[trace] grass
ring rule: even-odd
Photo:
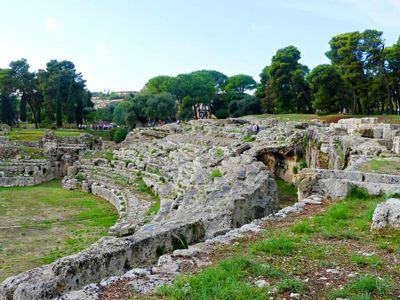
[[[41,128],[37,129],[31,128],[26,129],[18,128],[13,128],[9,134],[10,140],[19,141],[38,141],[42,138],[44,133],[49,129],[46,128]],[[87,129],[83,130],[75,129],[58,129],[54,130],[57,137],[73,137],[81,135],[79,134],[87,133],[102,137],[105,141],[110,139],[108,131],[94,130]]]
[[[210,179],[213,180],[218,177],[222,177],[222,174],[220,170],[218,169],[213,169],[210,174]]]
[[[116,222],[117,218],[116,212],[112,205],[105,201],[90,194],[76,191],[62,190],[59,179],[41,185],[30,187],[0,188],[0,218],[1,222],[0,237],[0,281],[10,276],[44,264],[50,263],[61,257],[81,251],[100,238],[108,234],[108,228]]]
[[[364,172],[368,172],[379,173],[385,174],[400,175],[400,160],[397,158],[377,158],[372,160],[371,160],[360,166],[360,171]]]
[[[397,259],[400,254],[400,231],[391,231],[371,232],[370,228],[372,213],[377,204],[386,198],[368,196],[364,190],[355,189],[345,200],[332,204],[315,215],[308,214],[293,216],[281,221],[267,221],[264,236],[253,239],[249,237],[232,245],[221,247],[212,257],[214,264],[191,275],[182,275],[170,286],[164,286],[150,299],[267,299],[271,297],[275,299],[289,298],[290,293],[300,293],[302,299],[334,299],[338,298],[357,299],[393,299],[400,294],[400,286],[398,280],[400,276],[400,266]],[[269,281],[269,286],[259,288],[253,283],[260,278]],[[328,269],[340,270],[333,276],[329,276]],[[353,278],[349,277],[350,273],[360,274]],[[362,252],[375,253],[367,256]],[[325,281],[320,280],[326,275]]]
[[[215,156],[218,158],[220,158],[224,157],[225,153],[223,149],[221,148],[217,148],[215,152]]]
[[[297,192],[297,188],[292,184],[288,183],[282,179],[278,178],[275,179],[275,180],[277,184],[279,196],[279,202],[280,208],[282,208],[286,206],[294,204],[298,199]]]
[[[373,276],[369,275],[365,275],[353,281],[340,290],[335,290],[330,293],[330,298],[333,299],[339,298],[364,299],[364,300],[371,299],[382,299],[381,297],[385,297],[384,300],[389,295],[393,293],[394,288],[391,280],[380,278]]]

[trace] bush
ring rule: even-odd
[[[123,141],[126,137],[128,133],[128,132],[126,129],[122,128],[114,128],[110,130],[110,134],[111,140],[112,140],[116,143],[119,143]]]

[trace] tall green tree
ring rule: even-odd
[[[337,35],[332,38],[329,43],[331,49],[326,54],[333,64],[339,67],[343,80],[351,91],[353,100],[351,110],[354,113],[362,113],[361,101],[360,98],[362,91],[362,87],[366,80],[366,77],[364,73],[363,62],[363,52],[360,46],[361,35],[358,31]]]
[[[255,89],[256,87],[256,82],[251,76],[243,74],[240,74],[229,77],[225,86],[225,90],[226,92],[235,91],[241,93],[245,93],[246,91],[250,91]]]
[[[346,95],[343,80],[337,67],[333,65],[322,64],[316,67],[311,71],[307,78],[312,92],[312,106],[319,114],[337,113],[341,112],[346,105],[345,101]]]
[[[270,91],[274,100],[274,107],[276,112],[293,112],[302,113],[311,111],[311,101],[309,93],[309,88],[305,78],[309,71],[307,67],[299,63],[301,57],[300,52],[295,46],[289,46],[278,50],[272,58],[270,66],[265,70],[269,73],[265,75],[268,79],[268,88]]]
[[[13,125],[17,121],[16,106],[16,101],[14,93],[14,87],[12,74],[11,69],[0,69],[0,121],[9,125]]]

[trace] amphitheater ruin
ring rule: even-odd
[[[302,210],[308,205],[318,205],[325,198],[343,199],[355,185],[364,188],[372,195],[384,194],[400,194],[400,175],[369,172],[362,171],[361,167],[369,161],[382,158],[400,162],[400,125],[379,123],[377,118],[343,119],[336,123],[281,121],[274,119],[257,120],[249,118],[217,120],[196,120],[181,124],[169,124],[154,128],[141,128],[131,131],[123,143],[111,148],[102,147],[101,139],[86,134],[72,138],[58,138],[50,130],[35,146],[43,149],[46,159],[15,158],[14,144],[6,139],[1,143],[0,187],[27,186],[62,177],[63,189],[80,190],[100,196],[114,205],[119,215],[117,223],[109,229],[109,236],[101,239],[86,250],[6,279],[0,286],[0,299],[99,299],[108,286],[122,281],[136,292],[145,294],[166,283],[171,282],[184,266],[205,265],[203,253],[212,252],[216,245],[230,242],[251,232],[261,231],[263,220],[282,218]],[[275,177],[294,184],[298,190],[298,202],[279,210],[279,199]],[[400,214],[384,221],[380,215],[378,227],[388,221],[393,226],[400,226]],[[256,122],[260,125],[261,131],[253,137],[250,125]]]

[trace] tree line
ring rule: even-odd
[[[153,119],[171,120],[175,118],[188,119],[199,117],[199,110],[206,110],[218,118],[235,117],[251,114],[270,113],[313,113],[324,114],[341,113],[364,114],[400,114],[400,38],[393,46],[386,46],[380,30],[366,30],[362,32],[355,31],[334,36],[329,42],[330,49],[326,54],[331,64],[321,64],[311,70],[306,66],[300,63],[301,53],[295,46],[289,46],[278,50],[271,60],[270,64],[264,67],[260,75],[260,83],[256,82],[251,76],[242,74],[229,77],[215,70],[202,70],[176,76],[158,76],[149,80],[138,95],[129,97],[117,105],[109,112],[117,123],[133,126],[137,121],[144,122]]]
[[[91,101],[91,94],[86,85],[81,73],[77,72],[73,63],[66,60],[61,61],[53,60],[49,61],[46,65],[46,69],[35,72],[29,71],[30,67],[26,59],[20,59],[10,63],[8,68],[0,69],[0,122],[6,123],[10,125],[14,125],[18,122],[33,122],[38,128],[40,124],[45,125],[51,125],[55,123],[57,127],[62,127],[64,122],[71,123],[82,124],[84,120],[84,116],[90,112],[93,108],[93,104]]]
[[[23,121],[30,120],[37,124],[44,121],[50,123],[56,121],[57,126],[62,126],[63,121],[80,124],[85,120],[91,122],[103,120],[133,127],[138,123],[161,120],[172,121],[214,116],[218,118],[237,117],[250,114],[271,113],[316,113],[320,114],[341,113],[364,114],[400,114],[400,39],[393,45],[387,46],[380,30],[366,30],[362,32],[357,31],[336,35],[329,40],[330,49],[326,54],[330,64],[321,64],[310,70],[307,66],[300,63],[301,53],[295,46],[288,46],[277,51],[270,63],[261,70],[259,84],[250,75],[240,74],[229,77],[215,70],[201,70],[174,76],[156,76],[148,81],[139,94],[126,97],[122,102],[94,111],[90,93],[86,88],[82,74],[77,73],[72,62],[51,60],[46,66],[46,70],[35,72],[29,72],[29,65],[24,59],[10,63],[10,69],[0,69],[0,121],[11,124],[19,120]]]

